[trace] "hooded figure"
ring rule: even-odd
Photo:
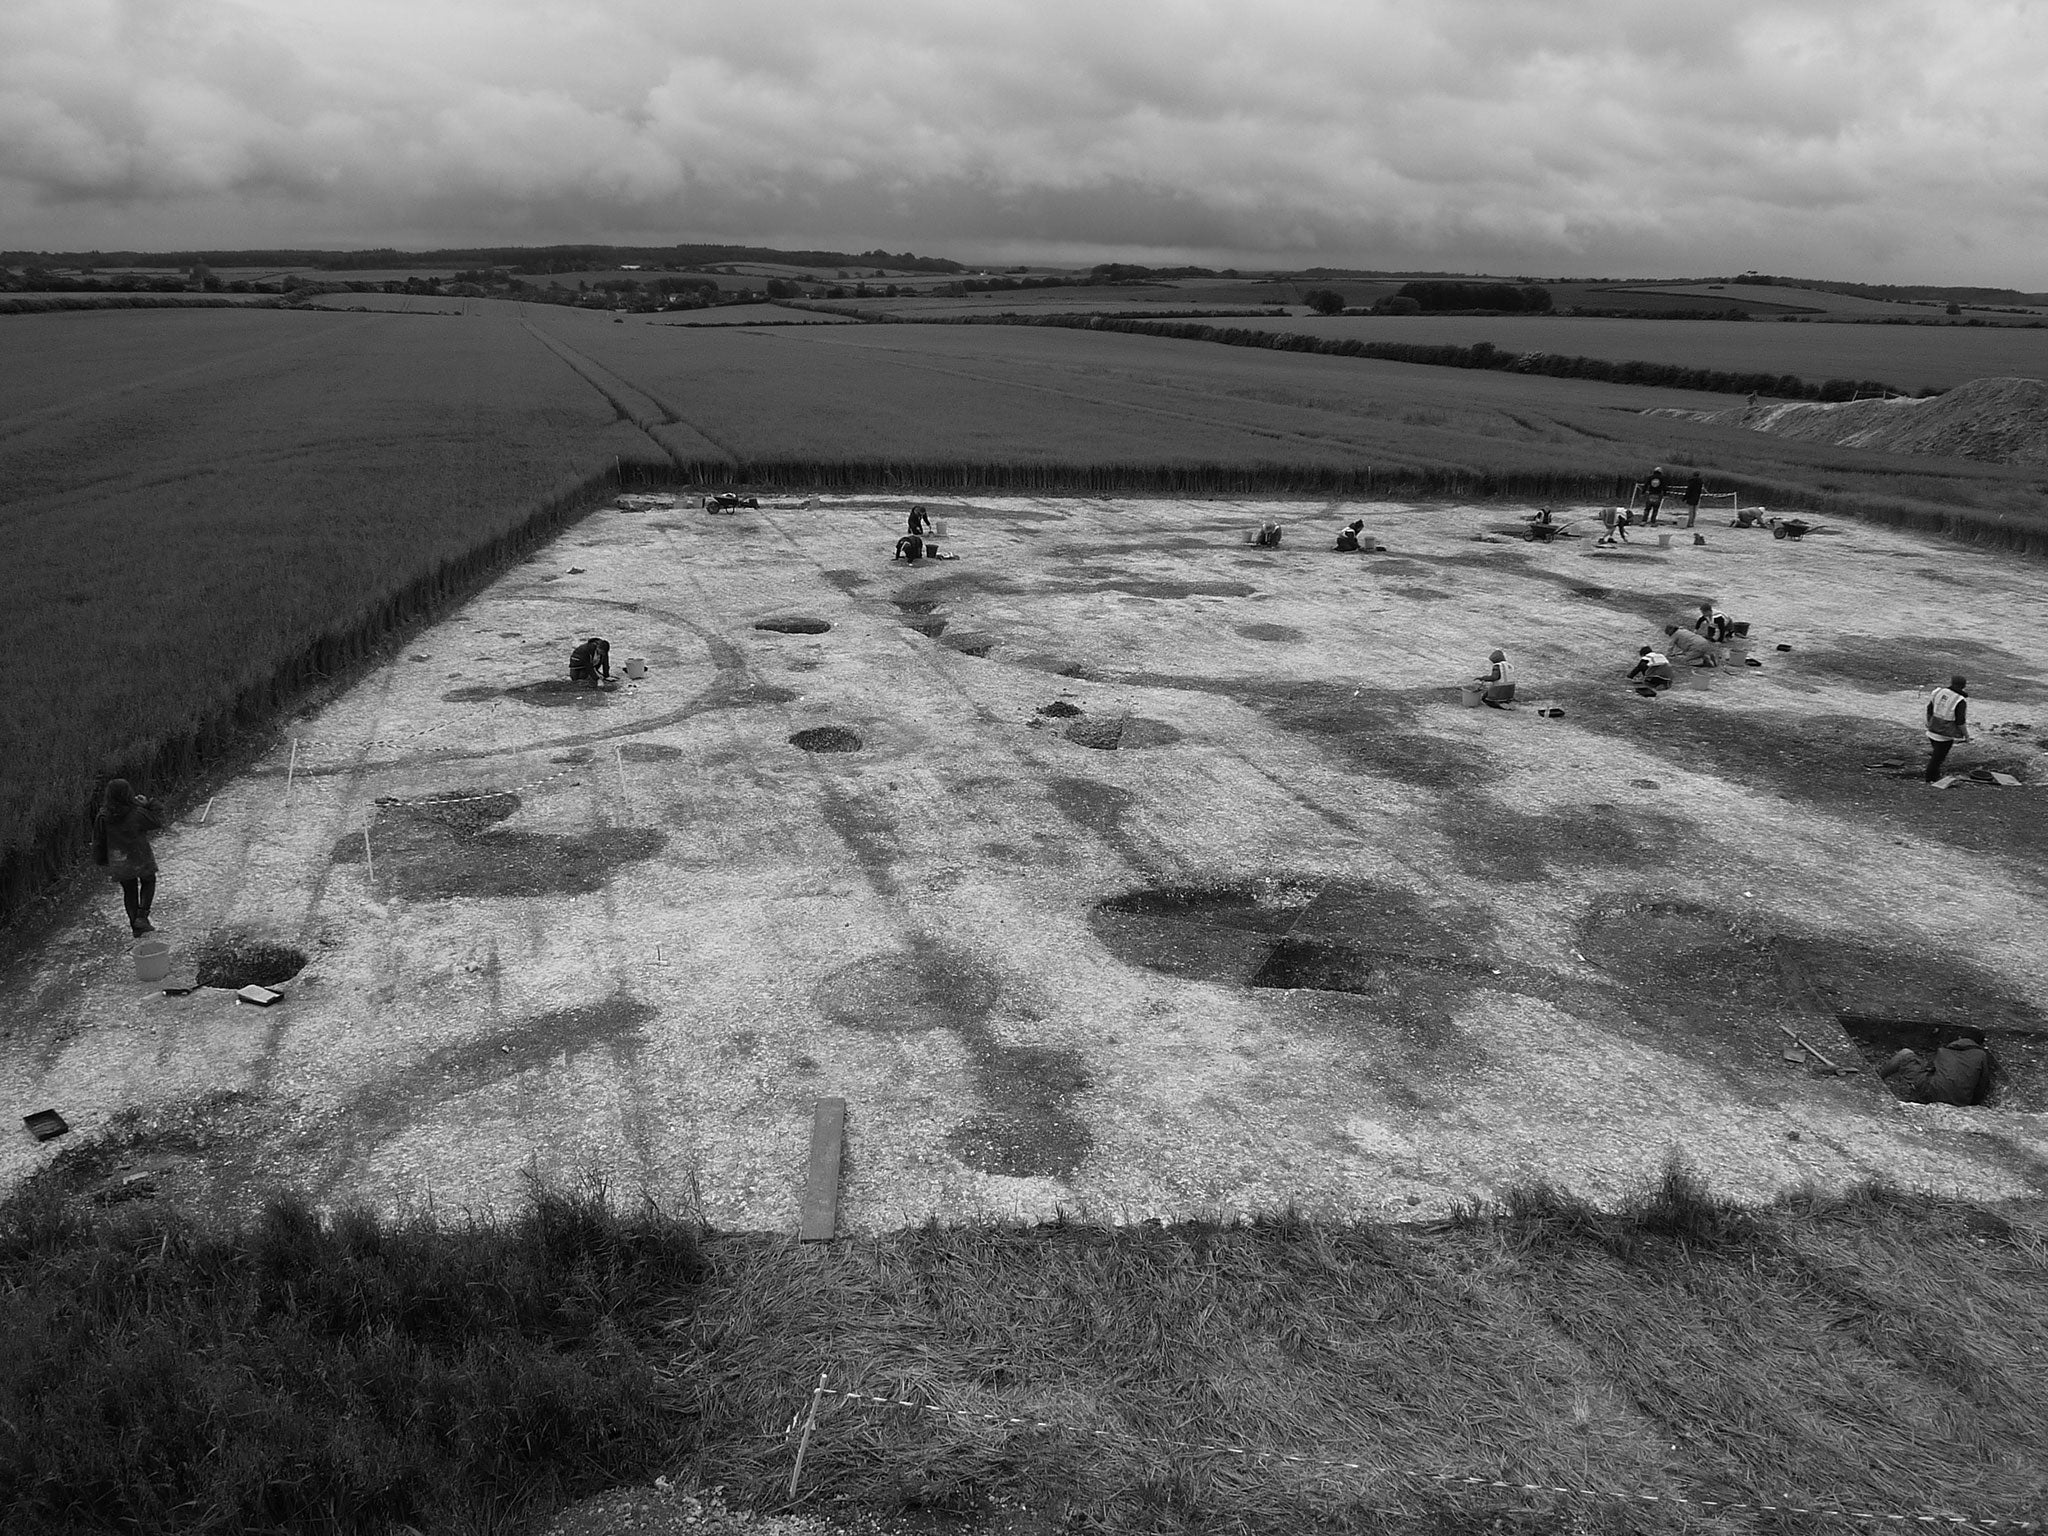
[[[1660,508],[1668,487],[1664,467],[1659,465],[1654,467],[1648,479],[1644,483],[1645,523],[1653,525],[1658,522]]]

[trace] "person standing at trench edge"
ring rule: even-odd
[[[94,824],[93,858],[120,888],[132,934],[138,938],[155,930],[149,920],[156,885],[157,867],[148,834],[163,827],[160,815],[147,798],[135,795],[126,779],[109,780]]]
[[[1929,743],[1929,758],[1924,773],[1925,782],[1932,783],[1941,777],[1941,768],[1950,751],[1957,742],[1969,740],[1966,718],[1967,700],[1967,679],[1960,675],[1952,676],[1947,686],[1934,689],[1925,708],[1925,734]]]

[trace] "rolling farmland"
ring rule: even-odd
[[[1536,351],[1724,370],[1790,373],[1815,381],[1831,378],[1881,378],[1909,392],[1925,387],[1946,388],[1975,378],[2011,376],[2048,377],[2048,329],[2001,326],[1907,326],[1757,321],[1657,320],[1556,317],[1362,316],[1336,317],[1249,318],[1227,322],[1233,326],[1387,342],[1470,345],[1484,340],[1510,353]]]
[[[521,328],[379,317],[224,311],[113,311],[6,321],[14,368],[0,391],[0,534],[8,548],[0,636],[8,683],[0,692],[0,866],[9,872],[0,900],[19,900],[34,851],[61,858],[47,838],[70,836],[100,774],[126,767],[144,774],[167,748],[198,753],[321,636],[356,636],[382,605],[611,466],[614,456],[652,451],[595,392]]]
[[[259,721],[296,684],[343,664],[389,627],[504,557],[505,539],[537,512],[560,510],[620,457],[664,472],[800,486],[931,483],[1104,490],[1145,486],[1605,499],[1652,461],[1704,466],[1711,486],[1741,488],[1748,499],[1939,525],[1959,511],[2038,525],[2048,511],[2040,488],[2014,469],[1840,449],[1639,414],[1651,406],[1712,408],[1727,397],[1074,331],[922,326],[693,327],[537,305],[423,300],[415,312],[110,311],[4,320],[15,367],[0,382],[0,527],[11,556],[0,579],[1,733],[8,745],[0,807],[0,902],[11,903],[75,851],[92,785],[110,771],[178,773],[209,755],[233,722]],[[1851,335],[1911,347],[1923,334],[1887,327]],[[1926,338],[1992,347],[1999,332]],[[1689,321],[1665,328],[1687,338],[1726,329]],[[1781,331],[1751,324],[1730,335],[1774,341]],[[1583,335],[1629,322],[1564,322]],[[1490,323],[1496,335],[1545,322]]]

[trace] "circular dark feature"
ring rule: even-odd
[[[859,751],[863,746],[862,738],[847,728],[836,726],[822,726],[799,731],[788,738],[789,742],[803,751],[815,753],[847,753]]]
[[[766,619],[756,622],[753,627],[757,630],[789,634],[821,634],[829,631],[832,627],[829,622],[818,618],[805,616],[792,616]]]
[[[1265,622],[1238,625],[1235,632],[1245,638],[1260,641],[1280,643],[1290,643],[1302,641],[1306,638],[1301,630],[1287,625]]]
[[[670,745],[654,743],[626,743],[618,748],[619,755],[624,761],[639,762],[668,761],[678,759],[684,755],[682,749]]]
[[[1058,718],[1069,718],[1083,714],[1081,708],[1065,701],[1055,701],[1037,709],[1038,715]]]

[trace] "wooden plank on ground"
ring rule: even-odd
[[[846,1106],[844,1098],[821,1098],[815,1102],[805,1198],[799,1236],[803,1242],[832,1241],[836,1235],[837,1206],[843,1147]]]

